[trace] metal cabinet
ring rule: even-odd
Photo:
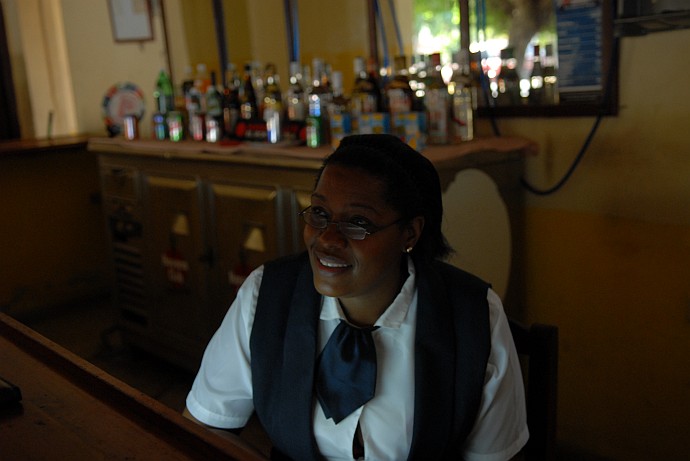
[[[89,150],[98,153],[113,267],[114,298],[120,313],[120,325],[126,340],[192,370],[197,368],[204,348],[233,301],[236,290],[250,270],[269,259],[303,250],[302,226],[296,213],[308,205],[315,176],[328,149],[264,147],[248,145],[232,147],[190,142],[174,143],[147,141],[128,141],[106,138],[89,140]],[[457,145],[429,147],[424,153],[438,169],[447,211],[444,231],[450,240],[460,240],[459,248],[475,248],[482,258],[498,247],[495,242],[506,242],[505,263],[499,268],[472,267],[468,252],[463,252],[457,265],[489,280],[505,277],[504,301],[510,316],[521,319],[523,226],[520,181],[524,156],[535,152],[534,142],[520,138],[485,138]],[[479,240],[463,230],[468,222],[480,222],[479,209],[494,202],[503,228],[491,220],[492,235],[502,231],[502,236]],[[491,194],[487,196],[464,182],[478,176]],[[473,205],[462,208],[459,203]]]
[[[208,301],[208,267],[203,257],[210,251],[206,236],[203,202],[203,182],[196,176],[150,173],[143,171],[142,176],[143,248],[146,289],[149,297],[149,315],[147,329],[141,333],[156,341],[157,345],[165,350],[165,346],[179,349],[177,353],[183,355],[177,359],[186,362],[199,354],[199,345],[208,338],[206,334],[206,313]]]
[[[267,170],[253,176],[237,166],[180,161],[156,162],[134,156],[100,155],[102,193],[106,206],[106,224],[110,239],[114,300],[119,312],[119,327],[125,341],[191,370],[197,368],[205,346],[231,305],[237,290],[250,271],[269,259],[296,252],[303,248],[301,228],[297,214],[307,203],[313,178],[313,171],[304,171],[286,178],[277,171]]]
[[[212,329],[219,324],[233,299],[237,290],[251,270],[267,260],[272,259],[289,251],[285,236],[287,232],[285,221],[285,193],[280,189],[268,186],[254,186],[228,181],[214,181],[208,185],[209,199],[207,204],[209,220],[208,230],[212,248],[209,264],[212,268],[209,280],[212,285],[209,318]]]

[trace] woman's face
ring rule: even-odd
[[[401,218],[400,214],[389,207],[383,198],[384,188],[383,182],[360,169],[334,165],[330,165],[325,168],[311,197],[311,211],[326,217],[330,222],[349,222],[365,227],[386,227],[361,240],[348,239],[332,223],[325,229],[316,229],[306,224],[304,230],[304,240],[309,253],[314,276],[314,284],[318,292],[324,295],[340,298],[343,306],[357,308],[370,305],[372,309],[385,309],[399,291],[401,280],[400,264],[406,248],[415,244],[421,231],[422,218],[416,218],[411,225],[389,225]]]

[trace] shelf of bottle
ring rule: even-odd
[[[629,36],[638,36],[645,35],[649,33],[666,31],[690,28],[690,11],[682,11],[678,12],[671,12],[642,16],[616,19],[615,22],[616,35],[620,37]]]

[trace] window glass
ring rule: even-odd
[[[543,96],[543,76],[532,77],[537,62],[537,73],[544,73],[544,67],[549,67],[551,82],[556,78],[557,56],[556,14],[552,0],[469,0],[470,53],[479,53],[483,70],[487,78],[491,92],[490,104],[498,104],[502,101],[500,92],[506,90],[500,74],[509,66],[515,69],[521,90],[520,100],[510,100],[509,105],[527,104],[530,91],[533,96],[541,91],[537,104],[552,104],[557,102],[557,97],[546,100]],[[440,51],[443,64],[449,65],[460,46],[460,9],[459,2],[468,0],[414,0],[413,44],[416,55],[426,55]]]

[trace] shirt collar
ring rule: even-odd
[[[410,305],[413,300],[416,288],[416,272],[412,259],[407,257],[408,273],[409,274],[400,291],[389,307],[385,310],[376,322],[374,326],[390,328],[399,328],[406,318]],[[323,303],[320,315],[320,320],[346,319],[339,302],[337,298],[323,296]]]

